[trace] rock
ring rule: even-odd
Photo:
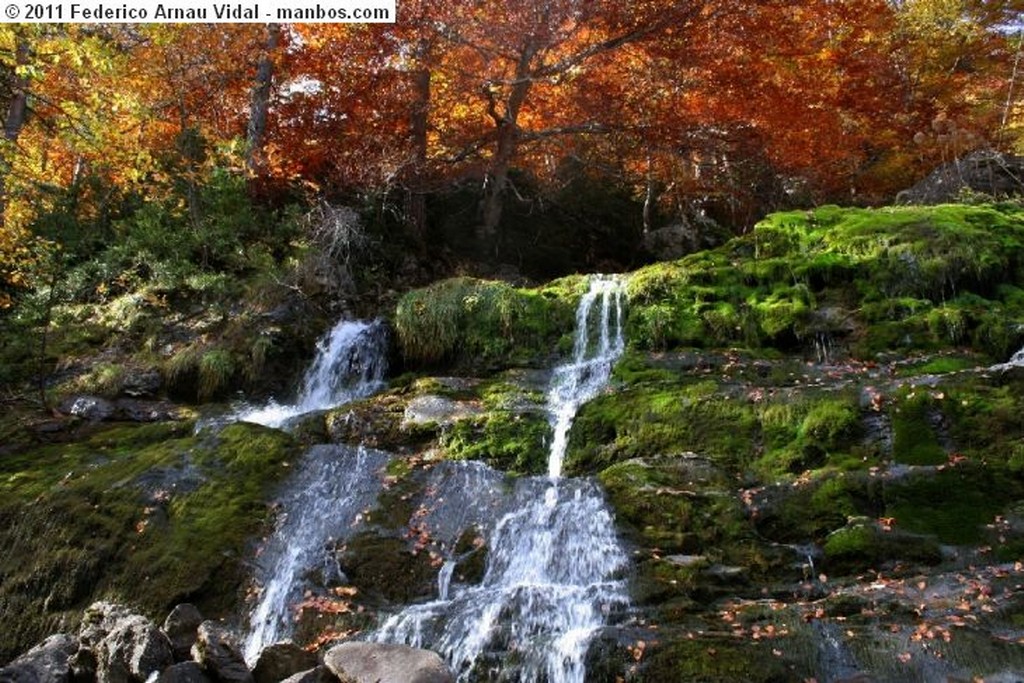
[[[115,401],[114,406],[116,419],[135,422],[148,422],[169,421],[179,419],[179,411],[173,404],[161,401],[142,400],[131,398],[123,398]]]
[[[209,683],[211,680],[204,672],[201,666],[195,662],[191,661],[186,661],[173,665],[162,671],[156,679],[156,683]]]
[[[316,655],[303,649],[295,644],[287,642],[281,642],[269,646],[262,650],[252,673],[256,683],[276,683],[297,673],[309,670],[317,666],[318,662]]]
[[[254,683],[254,679],[246,664],[233,635],[227,628],[215,622],[205,621],[198,628],[197,639],[192,648],[193,659],[199,663],[208,674],[219,681],[226,683]]]
[[[137,368],[135,369],[126,369],[126,373],[122,381],[122,392],[128,396],[137,397],[147,397],[156,395],[162,387],[163,380],[160,372],[153,368]]]
[[[283,683],[340,683],[349,683],[350,679],[340,679],[336,676],[325,666],[321,665],[313,669],[295,674],[283,680]]]
[[[454,677],[437,653],[404,645],[355,642],[346,642],[332,647],[325,656],[325,665],[343,681],[350,679],[356,683],[454,683]]]
[[[424,395],[413,398],[406,406],[403,419],[403,425],[434,423],[440,425],[449,425],[456,421],[481,415],[484,411],[480,406],[473,403],[454,400],[435,395]]]
[[[49,637],[13,661],[7,666],[0,669],[0,683],[63,683],[71,680],[71,671],[68,659],[77,651],[78,644],[75,638],[66,634],[58,634]]]
[[[98,679],[107,683],[115,683],[147,680],[150,675],[174,664],[174,656],[171,644],[166,635],[161,631],[148,619],[142,616],[133,614],[118,621],[95,649],[98,663],[97,670]]]
[[[196,643],[198,628],[204,619],[198,609],[192,604],[184,603],[174,607],[165,620],[163,630],[171,644],[175,659],[180,662],[189,661],[192,646]]]
[[[899,193],[895,201],[900,204],[938,204],[957,201],[965,191],[982,193],[996,198],[1019,195],[1024,191],[1024,184],[1021,179],[1024,175],[1024,157],[1005,155],[996,152],[980,150],[939,167],[928,176],[912,187]]]
[[[79,649],[70,659],[70,664],[75,680],[91,680],[96,677],[99,666],[99,648],[101,643],[120,620],[128,619],[133,613],[125,606],[105,601],[98,601],[89,606],[84,613],[79,632]]]
[[[111,418],[115,411],[115,407],[113,403],[101,397],[87,395],[71,396],[59,405],[60,412],[76,416],[94,422],[102,421]]]

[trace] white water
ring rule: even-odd
[[[504,512],[489,529],[482,530],[489,546],[483,582],[472,586],[452,584],[449,577],[439,577],[439,598],[433,602],[411,606],[387,619],[372,637],[379,642],[400,642],[441,652],[461,682],[499,674],[502,681],[545,681],[549,683],[584,683],[585,659],[590,640],[611,616],[629,604],[621,574],[628,560],[615,535],[612,516],[597,485],[585,480],[559,480],[568,432],[578,408],[605,387],[614,361],[623,350],[622,285],[614,278],[594,277],[578,309],[573,359],[555,370],[548,396],[548,409],[554,433],[549,456],[549,476],[516,479],[512,493],[504,498],[495,494],[494,473],[481,464],[474,467],[480,486],[450,487],[449,506],[466,516],[466,499],[484,498],[484,505]]]
[[[370,322],[342,320],[319,341],[315,358],[305,375],[297,401],[293,404],[279,404],[272,400],[265,406],[243,410],[234,416],[233,420],[253,422],[273,427],[280,427],[296,416],[315,411],[328,409],[372,394],[384,387],[384,377],[387,370],[387,333],[385,325],[379,320]]]
[[[1024,347],[1015,353],[1007,362],[995,365],[990,368],[992,370],[1003,371],[1018,367],[1024,367]]]
[[[297,474],[290,484],[288,493],[279,501],[283,510],[275,530],[263,548],[258,561],[264,578],[258,601],[250,617],[250,629],[244,644],[244,657],[252,666],[264,647],[288,637],[291,632],[291,609],[301,597],[301,576],[312,568],[323,565],[326,573],[337,571],[333,565],[329,546],[348,537],[364,509],[371,506],[383,487],[383,470],[389,459],[388,454],[360,447],[324,445],[311,448],[297,468]]]
[[[547,404],[553,430],[553,436],[549,459],[549,474],[553,479],[561,475],[568,434],[576,414],[581,406],[596,396],[607,384],[614,363],[624,350],[622,298],[622,285],[616,278],[594,277],[577,310],[573,360],[555,369],[547,398]],[[597,331],[596,343],[591,338],[591,326],[596,323]],[[593,315],[594,304],[599,301],[596,322]]]

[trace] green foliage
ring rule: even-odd
[[[583,278],[568,278],[538,290],[517,289],[505,283],[456,277],[406,294],[398,303],[395,314],[395,325],[403,353],[409,362],[431,364],[447,361],[484,368],[539,363],[547,360],[563,335],[572,331],[574,306],[582,292]]]

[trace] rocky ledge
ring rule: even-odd
[[[224,623],[204,619],[197,608],[190,604],[178,604],[160,626],[125,606],[109,602],[96,602],[85,611],[77,635],[61,633],[50,636],[0,670],[0,683],[144,683],[276,683],[283,680],[289,683],[451,683],[454,679],[437,653],[399,645],[350,642],[337,645],[317,655],[287,641],[264,648],[252,669],[247,665],[237,644],[236,634]]]

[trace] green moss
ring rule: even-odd
[[[545,359],[557,348],[561,336],[572,331],[574,306],[582,292],[583,278],[563,279],[538,290],[518,289],[504,283],[463,278],[455,278],[407,293],[398,303],[395,314],[395,325],[404,357],[411,363],[431,364],[446,361],[487,368],[535,363]]]
[[[666,681],[684,681],[696,683],[731,683],[742,680],[751,683],[765,683],[783,681],[804,680],[813,676],[808,661],[800,662],[775,653],[793,652],[791,638],[775,639],[770,642],[759,642],[752,639],[735,639],[723,636],[717,637],[705,636],[698,639],[674,638],[649,654],[637,677],[639,681],[654,683]]]
[[[216,434],[191,435],[191,424],[113,425],[73,444],[49,446],[0,459],[0,543],[9,550],[0,560],[0,624],[20,624],[0,641],[0,656],[8,658],[44,635],[50,619],[63,617],[102,596],[128,601],[158,616],[179,601],[194,601],[210,616],[231,614],[237,608],[245,571],[243,559],[248,541],[262,530],[271,485],[288,472],[283,465],[296,454],[292,440],[283,433],[249,424],[233,425]]]
[[[545,416],[538,413],[518,413],[506,410],[492,410],[480,417],[460,420],[443,432],[439,441],[449,459],[481,460],[495,468],[513,474],[539,474],[547,471],[548,444],[551,434],[551,429]]]
[[[929,349],[966,345],[998,358],[1024,341],[1024,334],[1014,323],[1024,318],[1024,299],[1018,291],[1019,265],[1024,259],[1024,209],[1014,205],[982,206],[951,205],[932,207],[907,207],[872,210],[831,207],[769,215],[753,231],[715,250],[640,269],[629,279],[629,338],[635,348],[655,350],[686,346],[710,347],[730,344],[767,345],[786,350],[807,344],[814,332],[846,338],[855,353],[871,354],[896,348]],[[816,307],[836,304],[852,312],[845,320],[832,320],[814,315]]]
[[[854,572],[872,568],[877,568],[886,563],[904,561],[936,565],[941,559],[940,549],[933,538],[880,528],[874,521],[863,518],[854,518],[844,527],[835,531],[828,536],[823,547],[827,570],[833,572]]]
[[[576,418],[570,437],[566,465],[567,471],[578,474],[593,473],[620,461],[636,457],[692,451],[709,457],[735,471],[743,471],[749,462],[756,423],[751,406],[717,393],[717,385],[713,382],[688,385],[644,385],[601,396],[583,406]]]
[[[937,421],[941,421],[941,414],[934,398],[929,393],[910,391],[891,411],[893,434],[893,458],[896,462],[911,465],[935,465],[944,463],[947,459],[947,451],[940,442],[935,426]]]
[[[884,494],[887,515],[896,519],[897,527],[916,533],[932,534],[945,543],[958,544],[976,543],[982,538],[984,525],[992,523],[996,515],[1001,514],[1010,502],[1018,499],[1024,492],[1019,481],[1010,478],[998,468],[970,462],[933,472],[923,472],[892,482],[885,487]]]

